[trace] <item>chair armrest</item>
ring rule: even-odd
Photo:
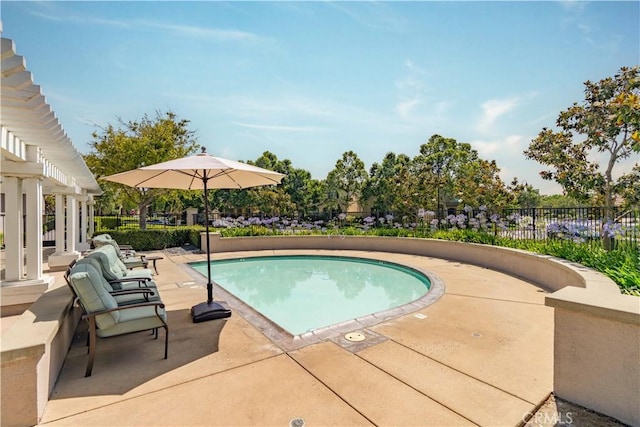
[[[138,294],[145,294],[145,297],[147,297],[147,293],[150,297],[155,295],[155,291],[150,288],[139,288],[137,289],[123,290],[119,290],[108,292],[113,296],[123,295]]]
[[[132,282],[138,282],[139,286],[141,286],[152,280],[149,278],[144,277],[132,278],[126,278],[126,277],[121,279],[109,280],[108,283],[113,284],[120,284]]]
[[[165,308],[165,304],[160,301],[150,301],[146,302],[128,305],[120,306],[110,309],[84,314],[82,317],[83,319],[87,319],[98,315],[105,314],[121,310],[136,308],[145,307],[155,307],[156,315],[160,316],[159,315],[158,310],[160,308]]]

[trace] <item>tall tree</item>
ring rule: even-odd
[[[430,208],[444,210],[452,204],[457,204],[460,200],[464,203],[473,206],[486,205],[492,207],[499,207],[505,203],[506,191],[504,184],[498,174],[500,170],[495,162],[481,159],[476,151],[467,143],[461,143],[452,138],[448,138],[438,135],[432,135],[427,142],[420,147],[420,154],[413,158],[413,166],[414,172],[420,184],[419,191],[427,201],[436,198],[436,205]]]
[[[512,198],[512,203],[515,207],[526,208],[531,208],[540,206],[542,198],[538,189],[535,189],[532,185],[525,182],[521,183],[519,182],[518,178],[514,178],[508,188],[508,190]]]
[[[188,129],[189,120],[180,119],[171,111],[163,113],[157,110],[154,118],[145,114],[141,120],[125,122],[119,119],[119,128],[110,124],[98,131],[93,132],[91,145],[92,151],[84,157],[88,167],[98,178],[181,157],[195,152],[198,148],[195,132]],[[100,185],[107,190],[106,194],[112,196],[121,206],[134,205],[138,207],[141,228],[145,230],[147,208],[158,197],[175,190],[135,188],[101,180]]]
[[[499,175],[500,170],[495,160],[487,161],[476,156],[472,156],[466,163],[462,164],[455,183],[455,189],[456,193],[465,205],[476,207],[485,206],[494,212],[508,205],[511,197],[507,189]]]
[[[395,212],[398,216],[415,215],[419,206],[418,199],[412,195],[416,192],[414,179],[411,169],[411,159],[403,154],[397,155],[391,151],[385,155],[381,164],[375,163],[371,166],[368,179],[365,183],[362,192],[363,199],[371,203],[372,209],[379,215]]]
[[[554,180],[562,186],[565,194],[586,202],[593,192],[604,196],[608,219],[612,218],[612,209],[615,192],[623,192],[626,187],[625,181],[614,181],[613,172],[615,165],[635,153],[640,153],[640,66],[630,68],[624,67],[612,78],[606,78],[596,83],[589,81],[585,82],[585,101],[580,105],[576,103],[566,110],[561,112],[556,122],[559,131],[555,132],[547,128],[543,128],[524,153],[527,157],[552,168],[539,173],[543,179]],[[605,169],[601,172],[600,163],[593,157],[601,153],[607,156]]]
[[[618,184],[619,187],[616,192],[622,196],[623,200],[623,206],[627,209],[636,209],[640,208],[640,164],[635,164],[631,172],[620,177]]]
[[[343,154],[341,159],[336,162],[334,169],[330,171],[327,177],[327,184],[330,192],[333,196],[337,205],[343,212],[347,212],[351,203],[360,201],[361,191],[364,184],[367,178],[367,173],[365,169],[364,164],[353,151],[348,151]]]

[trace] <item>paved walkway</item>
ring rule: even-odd
[[[81,323],[41,422],[42,425],[80,426],[151,425],[254,425],[277,426],[302,425],[297,419],[303,419],[306,425],[383,425],[387,426],[516,425],[547,398],[552,389],[553,309],[544,306],[545,291],[530,283],[486,269],[440,259],[372,252],[353,252],[349,254],[404,263],[433,272],[443,280],[447,289],[437,303],[357,330],[368,337],[361,346],[352,346],[343,338],[344,330],[323,334],[314,345],[282,346],[270,339],[269,325],[249,315],[233,301],[228,301],[234,311],[231,319],[192,324],[188,308],[207,299],[201,280],[182,264],[206,259],[202,254],[175,254],[165,250],[159,263],[156,281],[168,311],[170,331],[168,360],[163,359],[163,340],[141,333],[98,341],[97,354],[92,377],[83,377],[87,359],[85,325]],[[242,255],[296,253],[345,254],[337,251],[266,251],[235,254],[215,254],[213,259]]]

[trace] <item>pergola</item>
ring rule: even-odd
[[[1,41],[0,122],[1,141],[0,176],[4,215],[0,228],[4,233],[5,255],[5,276],[2,282],[3,297],[7,288],[28,285],[51,285],[52,278],[43,274],[43,224],[44,194],[55,194],[55,253],[48,257],[49,267],[53,269],[68,265],[70,261],[79,257],[80,251],[87,246],[87,236],[92,234],[93,216],[93,196],[101,193],[100,187],[81,156],[65,132],[38,85],[34,83],[32,74],[26,67],[26,60],[16,53],[14,41],[3,37]]]

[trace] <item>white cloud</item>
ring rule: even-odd
[[[573,11],[583,11],[586,6],[587,2],[586,2],[582,0],[562,0],[558,3],[566,10]]]
[[[220,42],[233,41],[252,42],[261,41],[267,39],[254,33],[237,30],[226,30],[214,28],[186,25],[169,24],[161,22],[147,21],[135,21],[136,25],[168,31],[176,35],[187,37],[211,40]]]
[[[522,143],[525,142],[525,138],[521,135],[508,135],[502,138],[488,141],[484,140],[476,140],[471,142],[472,147],[477,150],[480,156],[485,159],[492,159],[496,157],[495,154],[500,154],[500,157],[506,158],[513,155],[521,156],[523,150]]]
[[[519,150],[524,139],[521,135],[510,135],[505,138],[505,147],[511,151],[515,150]]]
[[[390,3],[377,1],[361,2],[331,1],[322,3],[325,5],[334,8],[360,24],[366,27],[397,32],[405,31],[407,22],[405,18],[394,11]]]
[[[407,60],[405,63],[406,68],[407,68],[412,71],[422,75],[426,75],[427,73],[426,71],[419,67],[415,65],[415,63],[411,60]]]
[[[266,130],[271,131],[298,132],[315,132],[328,130],[321,128],[317,127],[301,126],[294,126],[272,125],[263,125],[247,123],[237,122],[233,122],[235,125],[252,129]]]
[[[490,159],[495,157],[494,154],[500,151],[501,145],[500,141],[489,141],[477,140],[471,142],[472,147],[477,150],[480,156],[485,159]]]
[[[514,110],[519,104],[518,98],[514,97],[513,98],[503,99],[492,99],[485,102],[481,105],[482,115],[478,120],[475,127],[477,131],[485,133],[491,130],[497,119]]]
[[[412,111],[416,106],[420,104],[420,100],[416,98],[412,99],[409,99],[401,101],[396,104],[396,110],[399,115],[402,119],[408,119]]]
[[[395,85],[400,92],[405,93],[409,93],[414,94],[419,92],[420,93],[424,92],[426,88],[424,82],[414,77],[409,76],[396,80]]]
[[[272,42],[270,38],[259,35],[255,33],[231,29],[224,29],[187,25],[183,25],[158,21],[134,19],[124,19],[114,20],[86,14],[80,14],[67,8],[55,6],[56,7],[44,7],[41,11],[33,10],[29,12],[33,15],[51,21],[66,22],[77,24],[114,27],[127,30],[156,29],[169,32],[177,36],[202,39],[220,42]],[[42,2],[39,4],[46,4],[49,2]]]
[[[398,100],[395,106],[395,110],[402,120],[409,120],[416,107],[424,103],[426,97],[427,87],[423,79],[427,75],[426,71],[419,67],[411,60],[405,60],[404,67],[407,73],[395,81],[395,86],[397,90],[397,96]]]

